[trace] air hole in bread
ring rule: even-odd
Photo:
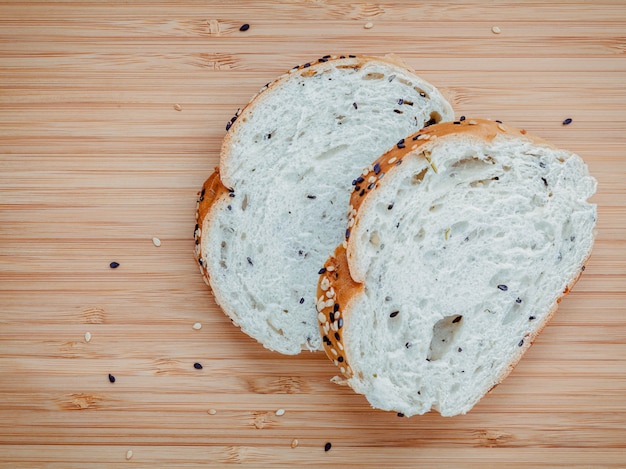
[[[420,96],[425,97],[423,98],[429,99],[429,95],[422,89],[418,87],[414,87],[414,90],[420,94]]]
[[[380,245],[380,239],[378,231],[371,232],[369,242],[373,245],[377,247],[381,246]]]
[[[412,178],[411,179],[411,183],[414,184],[420,184],[422,181],[428,169],[429,168],[424,168],[419,172],[414,174]]]
[[[436,111],[432,111],[430,114],[430,118],[424,125],[424,127],[428,127],[428,126],[441,122],[442,118],[442,116]]]
[[[432,362],[441,358],[453,347],[463,322],[463,315],[449,315],[438,321],[433,327],[433,334],[430,345],[427,359]]]

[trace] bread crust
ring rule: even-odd
[[[533,143],[555,148],[544,140],[526,132],[501,123],[483,119],[466,119],[462,121],[440,123],[426,128],[404,139],[366,168],[355,182],[351,196],[345,240],[326,262],[318,284],[318,316],[320,333],[326,338],[322,341],[327,357],[338,366],[341,376],[334,379],[335,382],[349,385],[352,379],[357,380],[345,351],[344,335],[342,329],[344,319],[349,320],[351,306],[364,289],[363,280],[356,278],[351,267],[351,248],[350,231],[359,222],[359,212],[370,193],[379,187],[385,175],[401,164],[404,157],[420,157],[429,161],[429,148],[436,139],[451,134],[469,136],[487,141],[493,140],[497,135],[502,134],[525,138]],[[508,376],[558,309],[559,304],[579,280],[589,256],[581,264],[577,274],[568,284],[551,309],[534,331],[523,338],[523,343],[504,371],[498,376],[493,386],[480,396],[478,400],[491,391]],[[338,322],[338,317],[342,319],[341,325]],[[326,295],[330,291],[332,296]]]

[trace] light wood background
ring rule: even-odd
[[[9,468],[54,467],[218,467],[236,465],[251,467],[626,467],[626,2],[617,0],[545,2],[511,0],[366,3],[306,0],[264,3],[227,1],[55,1],[0,1],[0,466]],[[322,353],[285,357],[267,351],[240,332],[219,312],[202,280],[192,254],[195,194],[216,163],[226,120],[261,87],[291,67],[326,54],[384,54],[397,53],[448,96],[459,115],[498,118],[581,154],[598,180],[599,233],[593,255],[580,282],[511,376],[467,415],[445,419],[434,413],[409,419],[370,409],[363,398],[329,382],[336,370]]]

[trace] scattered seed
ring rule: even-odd
[[[305,301],[306,300],[302,297],[299,301],[300,304],[303,304]]]
[[[307,195],[307,198],[312,199],[316,199],[316,196],[314,195]]]
[[[250,25],[246,23],[247,24],[244,24],[238,29],[243,32],[248,30],[250,27]]]
[[[157,247],[161,246],[161,240],[157,237],[153,237],[152,240],[153,244]]]
[[[110,382],[111,383],[115,383],[116,379],[112,374],[108,374],[108,378]]]
[[[392,311],[394,312],[390,313],[390,317],[392,318],[396,317],[399,313],[399,311]]]
[[[458,349],[458,352],[462,352],[462,348],[460,346]]]
[[[212,408],[207,411],[207,413],[210,415],[215,415],[217,412],[217,410],[213,408]]]
[[[508,289],[508,287],[506,285],[502,284],[501,284],[496,287],[502,291],[507,291]]]
[[[529,321],[532,321],[536,319],[536,317],[534,316],[530,316],[529,319]]]
[[[91,341],[91,334],[88,330],[87,332],[85,332],[84,338],[87,343]]]
[[[518,344],[518,348],[519,347],[523,346],[524,342],[524,341],[522,338]]]
[[[562,124],[564,125],[568,125],[572,123],[572,118],[566,118],[563,122]]]
[[[356,102],[352,102],[354,103],[352,104],[354,108],[354,109],[358,109],[357,103]]]
[[[283,416],[285,413],[285,409],[281,409],[283,408],[279,409],[275,412],[276,417],[277,416]]]
[[[323,267],[324,268],[321,268],[318,272],[319,276],[320,275],[325,273],[327,269]]]
[[[491,29],[494,34],[499,34],[501,33],[501,29],[497,26],[493,26]]]
[[[199,363],[194,363],[194,368],[199,370],[203,368],[203,366]]]
[[[176,104],[173,106],[176,111],[182,111],[182,106],[180,104]]]
[[[463,121],[467,118],[463,115],[461,116],[460,116],[459,120],[462,121]]]
[[[457,323],[461,321],[462,317],[461,315],[457,316],[452,320],[452,323]]]
[[[192,328],[195,330],[200,330],[202,328],[202,324],[199,322],[197,322],[193,324]]]
[[[405,414],[404,414],[400,412],[398,412],[397,415],[397,417],[401,417],[399,418],[405,417]]]
[[[367,22],[364,26],[365,29],[369,29],[373,28],[374,24],[371,22]]]
[[[331,442],[327,442],[324,447],[325,452],[327,452],[331,449],[332,445]]]
[[[114,269],[118,267],[119,267],[120,264],[117,262],[111,262],[110,264],[110,268]]]
[[[126,460],[130,460],[133,456],[133,452],[132,450],[128,450],[126,453]]]
[[[297,447],[299,442],[298,441],[297,439],[293,439],[291,443],[291,448],[295,448]]]

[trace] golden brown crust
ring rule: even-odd
[[[203,261],[202,248],[202,227],[205,219],[214,203],[222,197],[231,192],[231,191],[222,184],[219,173],[219,169],[216,168],[210,177],[205,181],[201,190],[198,194],[196,210],[196,223],[194,231],[195,247],[194,252],[202,274],[206,283],[208,284],[209,276]]]
[[[342,374],[348,378],[352,375],[352,371],[346,359],[343,342],[343,333],[344,313],[351,298],[362,291],[362,285],[354,282],[350,274],[347,262],[346,252],[344,246],[338,246],[333,254],[326,262],[320,273],[320,278],[318,285],[316,306],[318,311],[318,320],[324,348],[327,355],[339,368]]]

